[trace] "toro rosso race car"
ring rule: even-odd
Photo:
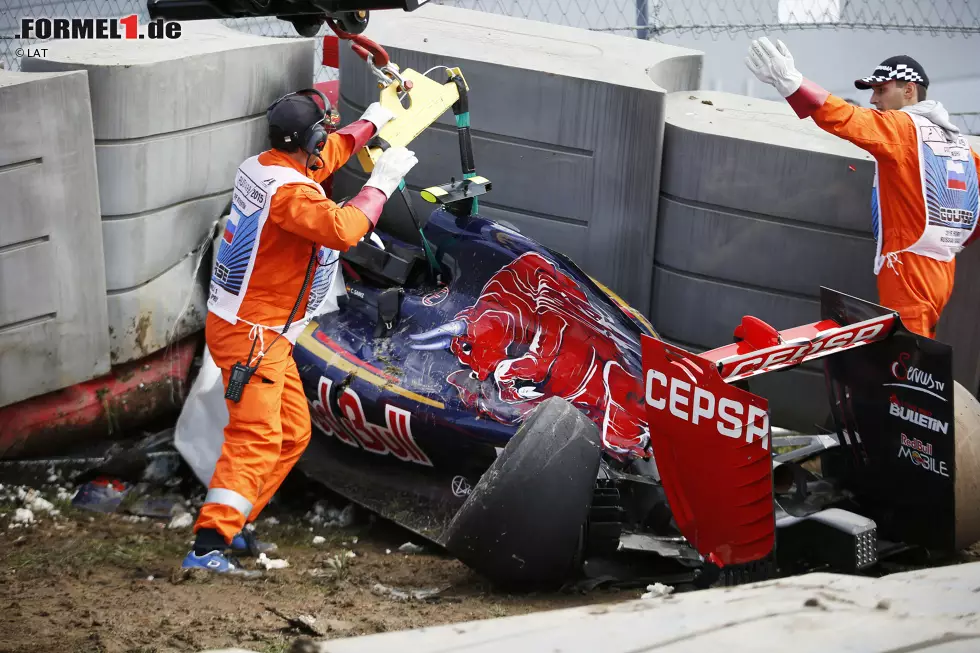
[[[308,327],[294,353],[310,403],[315,433],[299,467],[335,491],[441,545],[483,576],[504,585],[558,584],[578,576],[736,582],[803,570],[872,571],[881,556],[913,546],[936,552],[954,552],[980,539],[976,486],[978,403],[952,379],[950,347],[909,333],[892,311],[824,288],[821,321],[780,332],[750,316],[734,329],[735,343],[698,355],[661,341],[647,321],[565,257],[497,222],[441,208],[433,212],[423,230],[442,269],[443,285],[428,283],[422,248],[382,234],[385,250],[365,242],[342,256],[349,300]],[[773,373],[822,357],[836,430],[816,435],[776,435],[769,424],[767,400],[742,388],[754,375]]]
[[[314,433],[299,469],[343,496],[429,539],[493,582],[506,586],[558,585],[573,579],[649,579],[706,586],[818,569],[873,574],[885,556],[910,549],[951,554],[980,539],[980,503],[978,493],[980,403],[952,379],[951,347],[907,332],[894,311],[823,288],[819,321],[781,331],[748,315],[734,328],[732,344],[698,354],[664,342],[645,318],[567,258],[506,225],[479,216],[478,198],[492,189],[491,181],[476,174],[466,108],[467,86],[458,69],[447,69],[448,81],[378,133],[392,145],[404,144],[425,128],[403,120],[434,122],[449,105],[457,116],[463,178],[422,191],[422,198],[439,205],[422,224],[403,191],[415,228],[410,239],[395,237],[383,218],[375,234],[340,256],[346,290],[337,310],[314,319],[297,342],[294,355],[310,405]],[[751,392],[751,379],[817,360],[823,364],[834,428],[811,436],[773,430],[766,399]],[[427,87],[422,75],[394,68],[382,100],[398,103],[414,79],[415,94]],[[366,168],[385,143],[374,141],[358,156]]]

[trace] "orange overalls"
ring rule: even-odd
[[[318,185],[337,170],[375,133],[371,122],[359,121],[329,136],[322,154],[322,168],[309,174],[282,151],[270,150],[243,162],[236,177],[232,213],[217,255],[206,324],[206,342],[227,388],[232,364],[259,364],[237,403],[228,400],[229,422],[224,431],[224,443],[207,494],[193,530],[216,529],[229,544],[246,522],[254,522],[304,451],[311,435],[310,413],[292,354],[293,344],[332,284],[341,251],[351,248],[376,225],[386,198],[379,189],[366,188],[342,208],[325,196]],[[318,251],[314,274],[287,335],[276,340],[296,303],[315,247]],[[251,362],[248,358],[254,337],[258,339]]]
[[[939,318],[952,293],[955,270],[955,253],[977,236],[977,189],[980,158],[962,137],[950,145],[942,135],[942,129],[927,120],[904,111],[879,111],[854,106],[806,81],[800,91],[787,99],[801,117],[809,116],[824,130],[847,140],[871,154],[876,159],[876,179],[872,204],[874,232],[877,244],[875,267],[880,304],[897,311],[906,329],[933,339]]]

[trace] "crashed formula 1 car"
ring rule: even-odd
[[[415,228],[395,230],[383,217],[376,233],[340,256],[347,292],[338,309],[311,322],[293,350],[310,406],[314,435],[298,467],[343,496],[433,541],[494,582],[511,586],[558,585],[575,577],[660,580],[706,586],[816,569],[873,573],[880,558],[909,547],[949,553],[980,540],[980,442],[980,404],[952,380],[950,347],[909,333],[894,312],[824,288],[819,322],[780,331],[751,316],[734,326],[734,343],[699,355],[665,343],[646,319],[564,256],[526,237],[512,226],[480,217],[478,199],[493,188],[489,180],[477,175],[469,133],[465,82],[459,69],[448,69],[444,85],[393,65],[378,69],[368,60],[397,116],[357,158],[368,169],[385,144],[405,145],[451,106],[457,117],[463,176],[421,193],[438,206],[422,225],[403,190]],[[752,377],[821,361],[836,430],[814,435],[776,434],[770,426],[767,400],[749,391]]]
[[[780,332],[749,316],[736,328],[734,344],[697,355],[662,342],[645,319],[566,258],[505,226],[448,205],[432,213],[423,231],[439,267],[442,284],[432,282],[423,247],[381,234],[384,250],[366,241],[342,256],[349,299],[339,310],[310,325],[294,351],[317,427],[300,467],[335,491],[438,543],[482,574],[504,584],[557,583],[580,574],[617,577],[689,574],[707,582],[821,568],[852,572],[873,569],[880,555],[912,545],[940,552],[956,551],[980,539],[977,493],[977,401],[952,380],[950,347],[909,333],[890,310],[824,289],[820,322]],[[837,433],[773,436],[765,400],[743,388],[747,379],[822,358]]]
[[[486,577],[504,584],[559,583],[580,574],[620,578],[640,576],[734,581],[807,570],[872,571],[879,557],[909,546],[950,553],[980,540],[976,477],[980,412],[976,400],[952,379],[950,347],[909,333],[892,311],[825,289],[820,322],[780,332],[749,316],[742,320],[732,345],[697,355],[662,342],[642,317],[566,259],[507,227],[479,217],[439,209],[423,229],[441,266],[445,285],[426,283],[423,249],[384,236],[386,251],[371,259],[357,248],[343,257],[350,300],[339,311],[308,327],[294,352],[317,426],[300,468],[339,493],[436,542]],[[783,369],[822,358],[837,433],[773,436],[765,399],[739,387],[754,376]]]

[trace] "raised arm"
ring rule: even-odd
[[[886,155],[909,138],[914,138],[914,124],[910,116],[903,112],[893,111],[885,112],[853,106],[807,79],[796,69],[792,55],[780,40],[774,45],[764,37],[753,42],[746,60],[747,66],[760,80],[773,86],[786,100],[800,118],[811,117],[817,125],[829,133],[849,141],[875,156]]]

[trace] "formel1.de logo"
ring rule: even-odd
[[[148,22],[145,34],[139,33],[138,15],[133,14],[128,16],[116,18],[59,18],[39,17],[21,18],[21,32],[15,35],[14,39],[37,40],[127,39],[178,39],[181,35],[181,23],[159,19]]]

